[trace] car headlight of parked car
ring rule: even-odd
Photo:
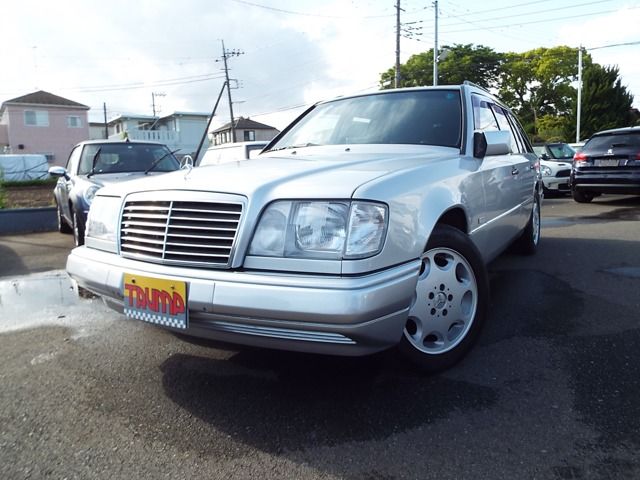
[[[83,198],[86,204],[86,205],[90,206],[92,202],[95,197],[96,193],[101,187],[102,186],[97,185],[93,184],[95,185],[91,185],[85,189],[84,188],[83,194]]]
[[[540,168],[541,174],[544,176],[552,176],[552,172],[551,168],[545,165],[541,165]]]
[[[272,204],[263,212],[253,237],[249,251],[249,255],[319,259],[348,259],[363,258],[375,255],[381,250],[386,234],[388,219],[387,206],[379,203],[358,201],[279,201]]]
[[[116,241],[120,214],[121,200],[119,197],[97,196],[93,201],[87,218],[86,235],[86,241],[88,246],[90,242],[92,247],[110,251],[115,251],[117,246]]]

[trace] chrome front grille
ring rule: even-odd
[[[231,255],[242,212],[242,204],[233,202],[135,200],[126,202],[123,210],[120,234],[120,249],[122,256],[161,263],[196,266],[224,268],[230,266]]]

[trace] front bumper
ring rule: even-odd
[[[72,251],[67,260],[67,272],[79,285],[103,297],[108,305],[118,311],[123,312],[123,273],[186,281],[188,285],[189,327],[185,330],[172,330],[197,337],[214,339],[232,343],[279,349],[340,355],[365,355],[391,347],[400,341],[414,294],[421,261],[416,260],[375,273],[356,277],[329,276],[200,269],[159,265],[124,258],[117,255],[85,247],[78,247]]]
[[[544,187],[548,190],[564,192],[569,192],[569,177],[561,177],[543,176],[542,179]]]

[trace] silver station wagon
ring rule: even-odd
[[[395,346],[426,371],[439,371],[459,361],[476,340],[487,315],[489,285],[486,265],[515,241],[524,253],[534,253],[539,240],[541,191],[536,155],[513,114],[492,95],[471,83],[455,86],[391,90],[321,102],[306,111],[269,144],[259,158],[182,170],[154,178],[108,186],[97,192],[88,217],[85,245],[72,250],[66,268],[79,285],[93,292],[126,316],[189,335],[254,346],[337,355],[366,355]]]

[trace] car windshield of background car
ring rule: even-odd
[[[143,172],[151,166],[156,159],[166,156],[154,167],[154,171],[163,172],[172,171],[179,168],[179,164],[170,152],[164,145],[142,144],[111,144],[93,144],[85,146],[82,155],[79,174],[86,174],[91,172],[94,155],[100,148],[100,154],[94,169],[94,174],[136,172]]]
[[[270,149],[274,150],[319,145],[378,144],[400,144],[433,145],[459,148],[461,136],[461,107],[460,92],[456,90],[439,90],[421,91],[420,90],[379,94],[343,99],[321,104],[312,110],[304,117]]]
[[[552,145],[548,145],[548,148],[553,158],[561,160],[572,159],[576,152],[572,147],[567,144],[554,144]]]
[[[631,134],[627,133],[623,134],[603,135],[592,137],[583,148],[583,151],[603,150],[605,151],[611,148],[623,148],[628,147],[640,149],[640,131],[636,134]]]

